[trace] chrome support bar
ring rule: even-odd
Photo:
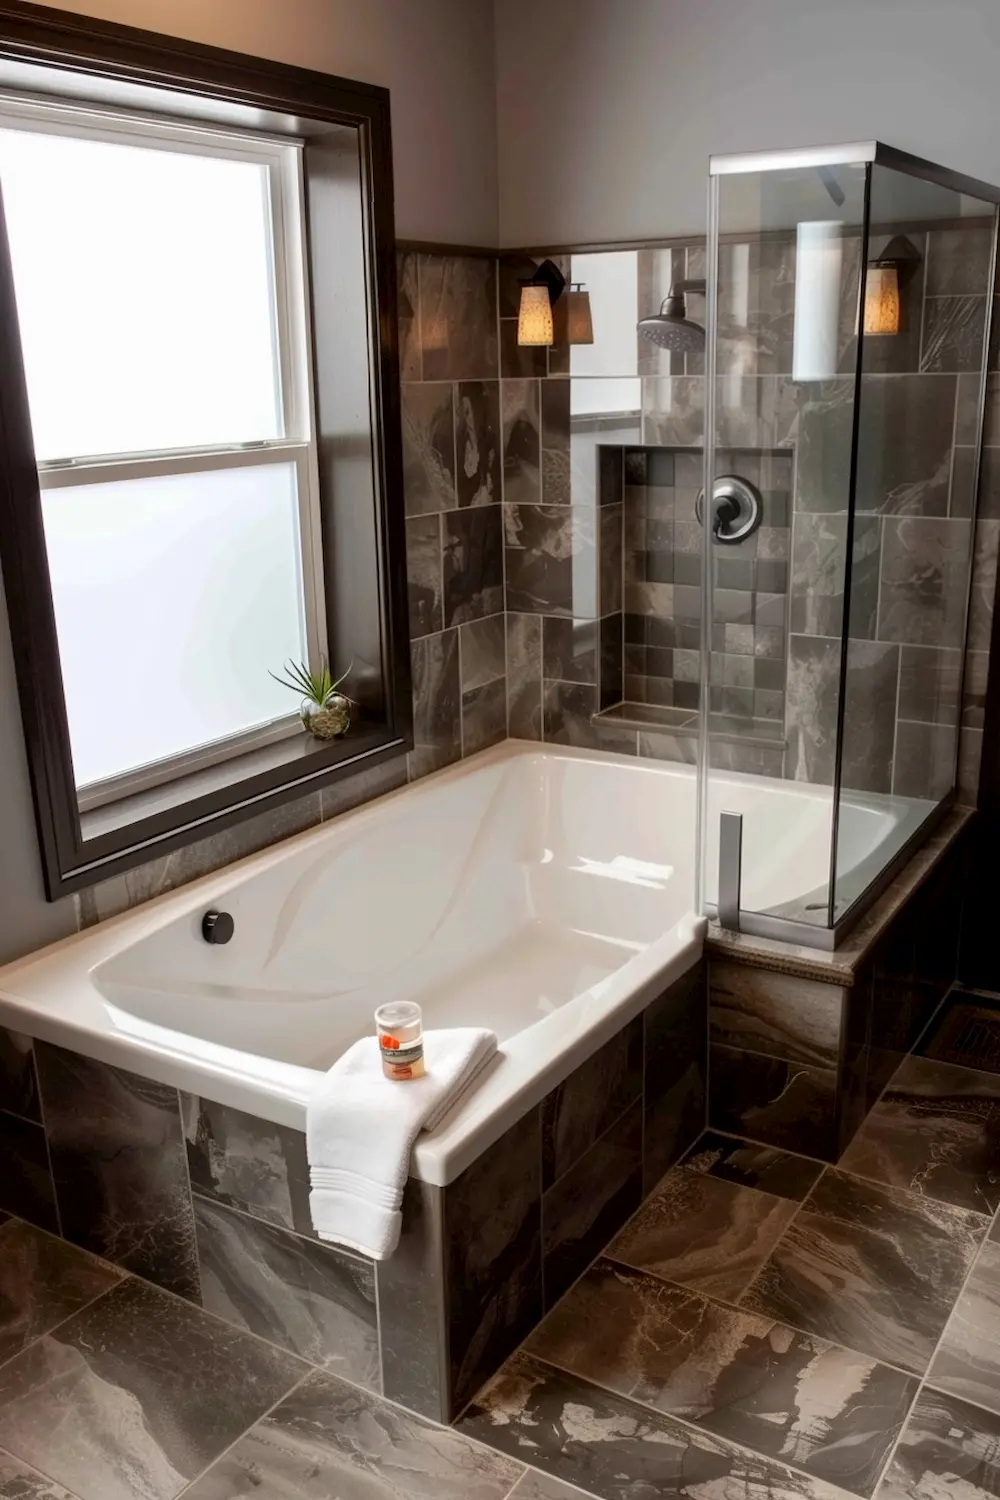
[[[720,816],[720,835],[717,914],[721,926],[733,931],[740,931],[740,905],[743,819],[741,814],[722,812]]]

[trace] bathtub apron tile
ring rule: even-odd
[[[309,1205],[310,1184],[304,1132],[292,1130],[210,1100],[185,1093],[180,1094],[182,1124],[193,1191],[270,1223],[314,1237]]]
[[[644,1191],[648,1193],[702,1132],[706,1122],[707,1088],[707,1009],[706,966],[703,960],[649,1005],[644,1014]]]
[[[298,1500],[452,1500],[505,1500],[523,1471],[523,1466],[448,1428],[436,1426],[323,1373],[315,1373],[221,1458],[185,1495],[185,1500]]]
[[[41,1123],[32,1039],[18,1032],[0,1028],[0,1108],[36,1123]]]
[[[37,1047],[39,1077],[62,1232],[69,1240],[171,1291],[198,1302],[200,1293],[194,1222],[176,1089],[42,1042]]]
[[[0,1110],[0,1208],[54,1234],[60,1232],[46,1138],[43,1127]]]
[[[713,1128],[738,1136],[745,1136],[782,1149],[799,1151],[825,1161],[835,1160],[837,1145],[836,1117],[838,1069],[813,1066],[714,1044],[710,1052],[710,1123]]]
[[[542,1312],[541,1209],[541,1150],[539,1109],[534,1107],[445,1190],[445,1283],[448,1300],[448,1335],[452,1413],[458,1410],[538,1321]]]
[[[545,1307],[551,1307],[638,1207],[642,1197],[642,1105],[638,1099],[571,1169],[542,1195],[542,1239]]]
[[[450,1420],[447,1350],[447,1310],[444,1252],[444,1189],[409,1177],[404,1190],[401,1239],[393,1256],[376,1264],[383,1392],[386,1396],[432,1420]]]
[[[309,1367],[143,1282],[130,1278],[0,1367],[0,1446],[87,1500],[174,1500],[175,1496],[306,1374]]]
[[[360,1385],[377,1390],[380,1382],[374,1265],[369,1262],[272,1226],[193,1194],[197,1234],[203,1307],[231,1324],[242,1327],[319,1366],[325,1366]]]
[[[642,1017],[637,1017],[547,1095],[541,1106],[543,1188],[547,1189],[575,1164],[642,1093]]]
[[[714,959],[709,966],[711,1035],[713,1043],[747,1050],[787,1060],[828,1068],[837,1066],[844,1001],[843,987]]]

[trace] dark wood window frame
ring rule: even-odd
[[[47,895],[56,899],[411,749],[412,727],[400,417],[389,91],[378,87],[13,0],[0,4],[0,88],[9,74],[73,80],[67,98],[151,100],[171,101],[166,112],[198,119],[199,101],[211,101],[211,112],[231,108],[233,119],[281,120],[288,138],[303,140],[315,163],[317,201],[322,198],[337,127],[356,130],[361,171],[361,211],[366,259],[370,369],[367,373],[376,512],[350,483],[329,483],[339,444],[335,418],[325,433],[324,422],[336,406],[337,360],[321,334],[336,335],[338,314],[337,288],[324,288],[321,274],[333,215],[309,212],[309,170],[306,185],[314,351],[328,618],[343,654],[379,664],[377,676],[362,693],[363,715],[347,737],[287,762],[85,840],[81,830],[24,377],[18,340],[4,334],[0,348],[0,554]],[[0,327],[16,329],[16,303],[6,236],[0,231]]]

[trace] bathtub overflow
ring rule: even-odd
[[[232,939],[235,929],[233,917],[228,912],[211,910],[204,915],[201,928],[204,940],[210,944],[226,944]]]

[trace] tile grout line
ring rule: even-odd
[[[308,1369],[289,1389],[252,1423],[246,1428],[189,1481],[185,1484],[174,1500],[182,1500],[183,1496],[189,1494],[193,1489],[209,1472],[238,1446],[258,1425],[266,1420],[308,1380],[314,1372]]]
[[[8,1448],[0,1447],[0,1458],[8,1457],[15,1463],[28,1470],[31,1475],[36,1475],[48,1485],[57,1485],[70,1500],[81,1500],[77,1493],[71,1490],[59,1481],[54,1480],[27,1460],[20,1457]],[[30,1500],[25,1493],[24,1500]]]

